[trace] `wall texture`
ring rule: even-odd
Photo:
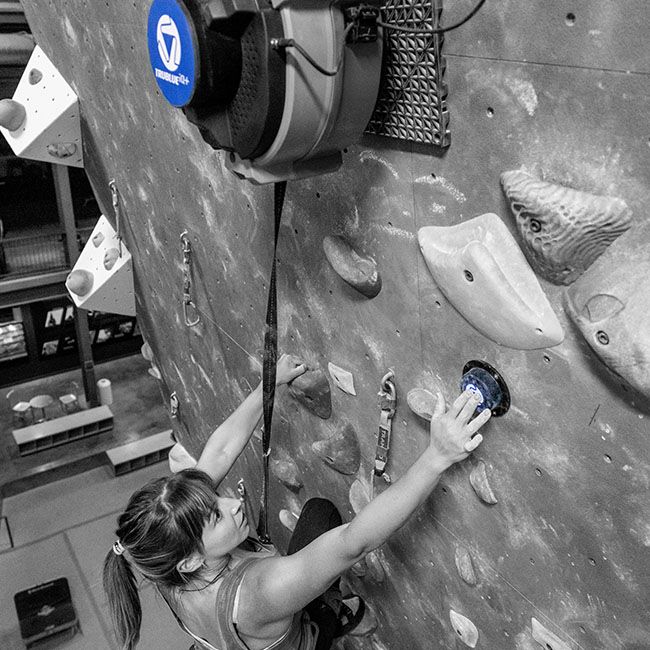
[[[297,463],[304,487],[293,491],[273,477],[271,488],[271,531],[280,547],[290,535],[276,517],[282,508],[297,512],[307,497],[326,494],[350,517],[349,491],[355,480],[367,488],[374,455],[380,379],[389,367],[395,370],[398,398],[389,469],[398,478],[427,442],[427,426],[406,407],[409,389],[441,385],[448,400],[455,398],[463,364],[481,358],[499,369],[510,385],[513,407],[506,416],[487,425],[486,440],[473,457],[449,471],[424,508],[374,556],[371,568],[354,584],[372,604],[380,624],[372,636],[345,640],[347,650],[465,648],[449,619],[450,609],[470,619],[478,630],[480,649],[637,650],[650,647],[648,560],[650,525],[647,401],[606,369],[565,313],[564,288],[539,279],[567,335],[563,343],[549,350],[520,351],[496,344],[479,333],[459,315],[434,282],[418,249],[417,230],[428,225],[452,226],[489,211],[500,215],[516,238],[520,238],[498,179],[505,170],[524,169],[545,180],[625,200],[633,214],[633,238],[645,237],[650,188],[650,134],[647,115],[650,96],[650,15],[645,0],[531,0],[488,2],[472,21],[445,37],[452,143],[446,152],[367,136],[344,153],[344,167],[336,174],[289,183],[278,256],[280,347],[325,370],[330,361],[354,373],[356,398],[332,386],[332,418],[318,419],[284,391],[278,395],[273,436],[274,455],[286,452]],[[164,399],[174,390],[181,401],[176,433],[196,454],[209,434],[259,380],[263,322],[272,247],[272,187],[252,187],[224,170],[222,153],[212,150],[183,115],[160,98],[150,71],[146,43],[147,3],[110,0],[22,0],[36,39],[80,96],[87,172],[106,215],[113,219],[108,181],[116,179],[122,204],[125,242],[134,256],[139,320],[161,371]],[[342,235],[360,251],[375,258],[384,283],[379,295],[369,301],[340,280],[324,257],[321,240],[328,235]],[[311,442],[328,437],[347,422],[357,431],[362,463],[357,476],[339,474],[313,454]],[[202,313],[201,325],[188,329],[182,322],[182,256],[179,235],[187,228],[192,246],[194,300]],[[261,467],[258,441],[236,465],[229,486],[243,475],[251,494],[259,495]],[[478,499],[467,478],[481,459],[498,502],[490,506]],[[477,584],[463,582],[453,560],[460,546],[471,555]],[[446,5],[443,18],[450,22],[468,11],[474,0],[460,0]]]

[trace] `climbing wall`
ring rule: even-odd
[[[650,95],[650,15],[646,0],[533,0],[488,2],[470,23],[444,37],[451,146],[445,150],[368,135],[344,152],[344,167],[337,173],[289,183],[278,253],[280,346],[326,373],[330,362],[353,374],[356,396],[343,391],[330,379],[332,416],[322,419],[285,390],[278,391],[272,443],[271,532],[279,547],[286,545],[291,517],[311,495],[332,497],[348,520],[370,493],[386,489],[383,480],[369,481],[375,453],[380,380],[390,367],[394,372],[398,400],[387,472],[396,480],[427,443],[427,422],[410,411],[406,395],[414,388],[441,389],[448,401],[456,397],[463,365],[474,358],[496,366],[511,387],[512,409],[486,426],[485,441],[473,457],[449,470],[424,508],[350,578],[374,609],[377,627],[366,636],[345,639],[345,650],[457,649],[469,646],[491,650],[641,650],[650,647],[648,550],[650,546],[649,373],[648,205],[650,201],[648,106]],[[196,455],[209,434],[259,381],[263,325],[273,237],[272,188],[251,186],[225,171],[223,154],[210,148],[183,115],[160,98],[149,67],[146,40],[147,2],[22,1],[36,39],[80,98],[85,167],[106,217],[115,222],[108,181],[116,179],[124,241],[133,258],[138,317],[160,373],[162,398],[177,394],[179,411],[172,424],[183,443]],[[352,249],[376,262],[382,289],[372,298],[342,280],[324,254],[324,238],[332,260]],[[447,229],[432,243],[449,242],[442,267],[471,272],[456,287],[434,280],[433,267],[420,250],[418,233],[429,226]],[[539,326],[521,320],[530,296],[541,289],[563,335],[562,343],[534,337]],[[242,476],[255,502],[260,492],[260,442],[254,439],[227,482],[231,489]],[[192,293],[201,323],[188,328],[183,321],[183,252],[180,236],[185,229],[191,246]],[[523,349],[488,335],[493,317],[511,314],[510,328],[543,344]],[[507,235],[463,229],[454,228],[488,212],[502,220]],[[453,22],[469,11],[474,0],[446,2],[441,22]],[[515,275],[510,236],[533,269],[523,280]],[[358,439],[359,463],[336,455],[338,441],[353,450]],[[465,257],[465,242],[484,257]]]

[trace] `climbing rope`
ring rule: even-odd
[[[267,544],[271,542],[268,526],[269,463],[271,430],[275,390],[277,358],[277,301],[276,278],[276,255],[280,224],[286,189],[286,181],[275,183],[274,190],[274,215],[275,221],[273,255],[272,266],[267,306],[262,375],[263,385],[263,419],[264,423],[262,437],[263,480],[259,516],[257,531],[260,542]]]
[[[382,477],[387,484],[391,482],[390,476],[386,471],[389,455],[392,424],[392,420],[395,414],[396,400],[396,391],[394,381],[394,372],[390,369],[383,377],[381,381],[380,390],[378,394],[380,399],[379,404],[381,410],[380,414],[374,465],[372,476],[373,494],[374,492],[374,477]]]
[[[182,246],[183,260],[183,314],[185,325],[191,327],[198,325],[201,318],[198,310],[191,296],[191,244],[189,240],[187,230],[184,230],[180,236]]]

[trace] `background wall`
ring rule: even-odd
[[[497,212],[519,238],[498,178],[502,171],[521,168],[548,180],[627,201],[637,228],[647,221],[650,157],[648,110],[650,71],[650,14],[644,0],[530,0],[526,2],[488,2],[473,20],[445,38],[452,144],[446,152],[367,136],[345,152],[343,168],[335,174],[289,183],[279,250],[279,346],[324,369],[330,361],[354,373],[356,398],[332,386],[333,417],[319,420],[284,391],[278,395],[273,436],[274,455],[286,452],[298,465],[304,487],[293,492],[273,477],[271,489],[272,536],[281,547],[290,535],[276,517],[281,508],[296,511],[311,495],[328,495],[350,517],[349,489],[356,479],[367,487],[374,456],[379,380],[389,367],[395,370],[398,395],[389,469],[398,478],[427,442],[427,426],[406,407],[408,390],[440,383],[448,400],[456,396],[463,363],[476,357],[497,366],[510,385],[513,405],[507,416],[491,422],[477,454],[448,472],[425,507],[376,554],[374,567],[355,585],[374,606],[380,626],[372,636],[345,640],[346,649],[464,648],[449,620],[450,608],[470,619],[479,630],[478,648],[533,650],[532,617],[554,635],[545,641],[547,649],[641,650],[650,646],[647,612],[650,526],[647,404],[604,367],[569,320],[563,307],[563,289],[539,279],[565,330],[565,342],[549,350],[519,351],[495,344],[470,326],[444,297],[427,270],[417,244],[417,229],[427,225],[454,225],[486,212]],[[181,413],[174,426],[183,442],[197,454],[209,434],[259,380],[263,322],[272,246],[272,188],[248,185],[224,170],[222,153],[213,151],[184,116],[161,99],[149,68],[146,41],[147,2],[22,1],[36,39],[80,96],[87,171],[106,215],[113,219],[108,181],[115,177],[122,202],[125,241],[135,260],[139,321],[163,375],[162,394],[178,393]],[[322,238],[342,234],[360,251],[376,258],[383,280],[382,292],[370,301],[343,283],[324,258]],[[363,459],[357,477],[338,474],[314,455],[310,444],[331,434],[348,422],[358,434]],[[194,299],[202,313],[202,324],[190,330],[182,322],[182,258],[179,235],[186,228],[191,237]],[[238,462],[229,485],[242,475],[254,497],[259,493],[261,465],[258,442]],[[499,503],[487,506],[473,492],[467,476],[481,459]],[[459,544],[471,554],[478,581],[473,587],[460,580],[453,558]],[[450,23],[468,12],[473,0],[447,2],[443,19]]]

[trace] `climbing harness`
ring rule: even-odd
[[[396,398],[396,393],[394,381],[394,372],[390,369],[384,376],[381,381],[381,386],[378,394],[380,399],[380,416],[373,474],[372,476],[374,485],[374,476],[382,477],[387,484],[391,482],[390,476],[386,471],[389,455],[392,421],[395,414]]]
[[[185,325],[189,327],[196,326],[200,321],[200,314],[191,296],[191,252],[192,254],[191,244],[189,240],[187,230],[185,230],[180,234],[180,239],[182,244],[183,260],[183,314]]]
[[[118,249],[119,257],[122,258],[122,239],[120,227],[120,215],[121,217],[119,202],[119,197],[115,179],[111,179],[109,182],[109,187],[111,191],[112,202],[116,223],[116,237],[118,241]]]
[[[257,532],[260,542],[267,544],[271,542],[268,527],[268,496],[270,441],[275,389],[277,358],[277,301],[276,278],[276,255],[280,224],[286,189],[286,180],[274,184],[274,215],[275,221],[273,255],[272,266],[267,306],[262,376],[263,382],[263,419],[264,423],[262,435],[263,480]]]

